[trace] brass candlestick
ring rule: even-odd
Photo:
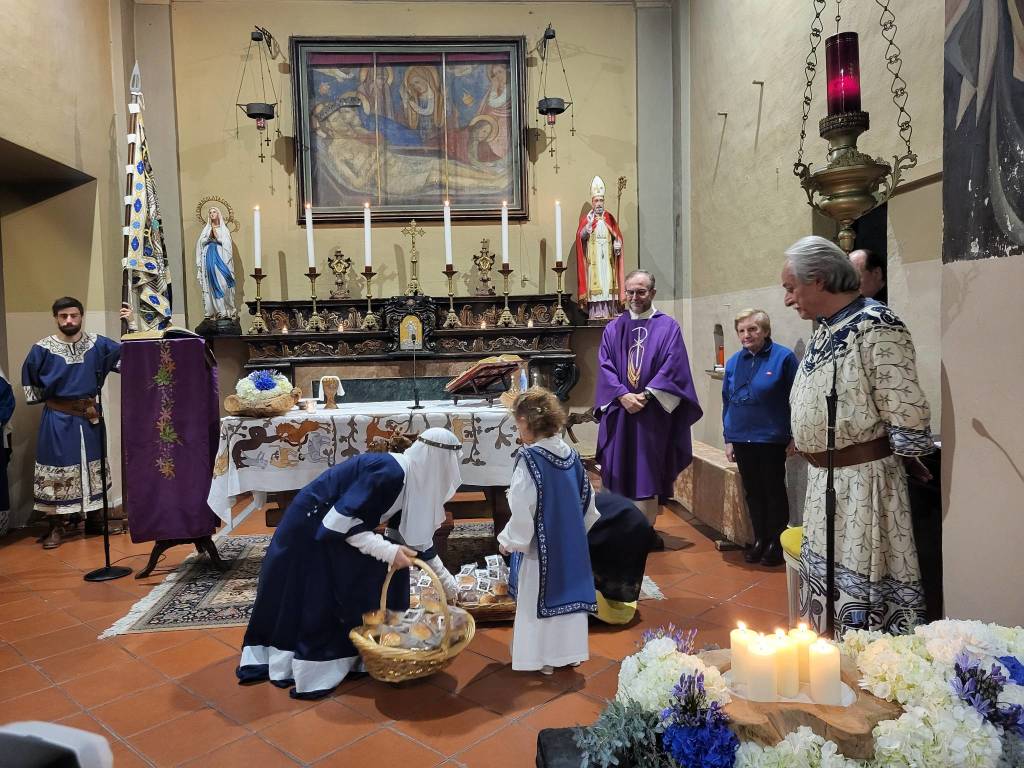
[[[311,332],[322,332],[326,331],[326,317],[317,311],[316,281],[320,274],[315,267],[309,267],[306,274],[311,284],[312,309],[304,330]]]
[[[255,267],[251,276],[256,282],[256,300],[255,313],[251,324],[249,333],[252,335],[259,335],[266,334],[270,331],[262,315],[261,302],[261,282],[266,276],[261,267]]]
[[[367,310],[361,325],[362,330],[378,330],[380,326],[378,317],[373,313],[372,306],[372,278],[376,274],[370,265],[364,267],[363,274],[366,284]]]
[[[509,278],[513,271],[514,271],[508,263],[504,262],[499,270],[503,277],[504,307],[497,321],[497,325],[504,327],[512,327],[516,324],[514,316],[510,312],[508,301],[509,291]]]
[[[571,324],[562,306],[562,296],[564,288],[563,283],[563,274],[567,268],[562,261],[557,261],[552,270],[556,272],[557,278],[557,305],[552,317],[552,324],[562,326]]]
[[[453,281],[454,277],[458,272],[454,268],[452,264],[446,264],[443,274],[447,277],[448,286],[449,310],[442,327],[448,329],[461,327],[461,323],[454,309],[453,299],[454,295]]]

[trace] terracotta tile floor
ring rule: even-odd
[[[152,576],[138,581],[131,577],[104,584],[86,584],[81,574],[102,564],[101,538],[72,538],[57,550],[45,551],[34,541],[35,532],[16,532],[0,540],[0,704],[4,719],[42,719],[70,724],[103,734],[113,745],[116,766],[341,766],[362,764],[436,766],[532,766],[539,730],[591,722],[615,690],[620,659],[631,652],[643,630],[669,623],[698,628],[698,644],[728,642],[728,629],[739,617],[766,631],[785,624],[786,590],[784,570],[745,565],[739,552],[721,553],[687,521],[686,513],[666,510],[658,520],[663,533],[692,543],[681,550],[651,553],[647,571],[665,593],[665,601],[643,601],[638,619],[623,628],[591,624],[591,661],[575,669],[560,670],[551,678],[512,672],[510,665],[511,626],[481,626],[471,647],[442,674],[394,687],[365,678],[345,683],[329,700],[298,703],[273,686],[238,687],[233,676],[242,629],[195,630],[120,636],[99,642],[96,637],[162,580],[191,550],[174,547]],[[111,539],[112,558],[139,570],[151,548],[118,536]],[[260,515],[254,513],[237,533],[267,533]]]

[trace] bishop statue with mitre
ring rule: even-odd
[[[587,310],[590,319],[610,319],[619,315],[624,298],[624,277],[622,253],[623,238],[618,224],[615,219],[605,208],[605,185],[600,177],[594,177],[591,189],[591,210],[580,218],[576,239],[578,287],[578,299],[580,307]]]

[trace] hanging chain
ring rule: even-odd
[[[821,41],[823,26],[821,16],[826,6],[826,0],[812,0],[812,6],[815,12],[809,35],[810,50],[805,60],[805,88],[803,98],[803,109],[798,154],[793,170],[794,174],[801,178],[807,174],[809,170],[803,159],[807,124],[812,101],[812,87],[818,64],[817,48]]]
[[[885,55],[888,71],[894,76],[891,86],[892,100],[899,111],[897,121],[900,138],[905,142],[907,158],[912,161],[910,167],[916,164],[916,157],[911,148],[912,125],[911,116],[907,110],[906,105],[908,97],[907,84],[900,74],[902,65],[901,50],[894,41],[897,29],[895,16],[889,8],[890,0],[875,0],[877,4],[882,10],[879,20],[882,35],[888,44]]]
[[[840,12],[841,8],[840,8],[842,0],[836,0],[836,14],[835,18],[836,26],[836,34],[838,35],[840,31],[841,14]]]

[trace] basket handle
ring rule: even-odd
[[[442,582],[432,568],[425,562],[417,558],[413,558],[412,563],[429,575],[441,598],[442,610],[444,621],[444,630],[441,648],[446,652],[450,645],[452,626],[450,613]],[[387,593],[393,575],[398,569],[389,568],[387,575],[382,588],[380,603],[381,616],[387,616]]]

